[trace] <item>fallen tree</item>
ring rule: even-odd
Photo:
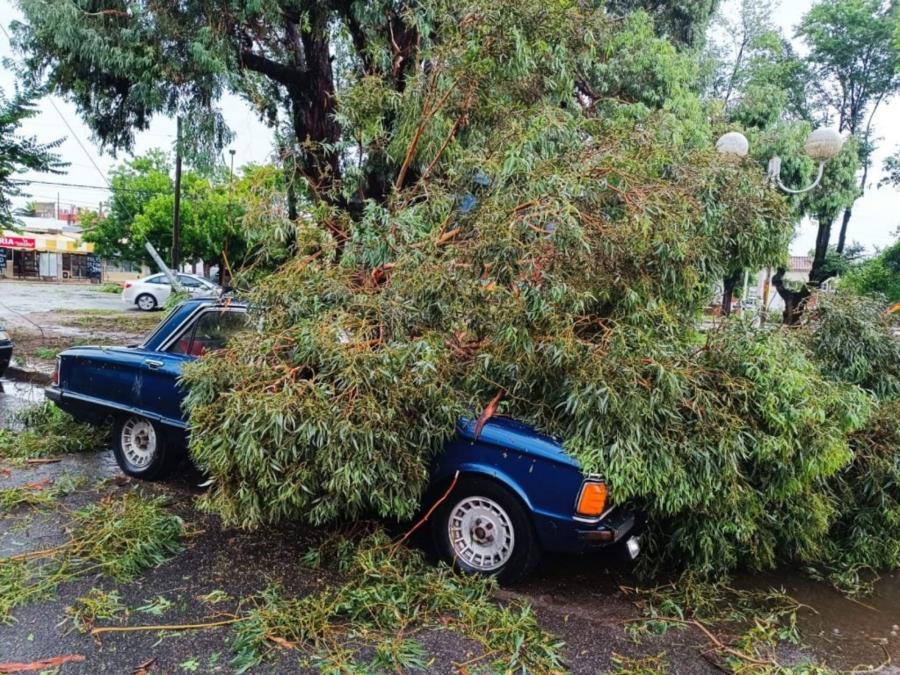
[[[724,163],[710,150],[716,129],[690,87],[693,62],[653,35],[651,21],[640,13],[619,21],[579,4],[531,2],[424,3],[403,18],[421,36],[402,89],[390,75],[356,74],[337,98],[337,114],[344,136],[363,151],[355,160],[365,164],[370,146],[397,167],[388,196],[350,208],[346,199],[318,199],[286,235],[295,253],[270,275],[251,271],[262,334],[202,360],[187,371],[193,458],[215,478],[204,502],[231,522],[250,527],[290,518],[318,524],[370,514],[402,519],[414,515],[426,483],[429,460],[451,434],[458,417],[478,414],[493,400],[505,412],[565,439],[565,447],[586,469],[608,477],[615,500],[632,502],[649,512],[653,528],[648,564],[676,562],[710,574],[745,565],[764,568],[783,558],[816,559],[836,512],[828,483],[853,457],[847,435],[866,423],[871,400],[860,388],[824,378],[801,341],[791,333],[754,331],[739,323],[702,337],[694,328],[715,282],[728,270],[780,260],[792,231],[788,208],[754,165]],[[341,190],[355,194],[347,171]]]

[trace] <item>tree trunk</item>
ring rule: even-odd
[[[772,278],[772,283],[785,305],[783,316],[784,323],[788,325],[795,325],[800,321],[808,299],[814,289],[818,287],[825,279],[825,265],[834,214],[818,214],[817,219],[819,225],[812,265],[808,280],[800,290],[793,290],[787,287],[784,282],[785,268],[780,267]]]
[[[732,302],[734,291],[742,275],[742,270],[737,270],[723,279],[723,293],[721,309],[722,316],[730,316],[732,309]]]
[[[780,267],[772,278],[772,282],[783,301],[785,306],[783,313],[783,323],[787,325],[796,325],[801,319],[807,300],[811,294],[810,285],[804,285],[801,289],[796,291],[788,288],[784,283],[785,268]]]
[[[836,250],[838,254],[843,254],[845,247],[848,227],[852,214],[853,202],[845,208],[844,212]],[[868,169],[868,161],[864,165],[859,187],[859,195],[861,196],[865,189],[865,184],[867,179]]]

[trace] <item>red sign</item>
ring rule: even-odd
[[[34,249],[36,246],[36,240],[32,238],[13,236],[0,236],[0,247],[26,249]]]

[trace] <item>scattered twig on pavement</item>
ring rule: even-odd
[[[0,663],[0,673],[12,673],[25,672],[44,671],[52,668],[56,668],[66,663],[73,662],[81,662],[85,660],[84,655],[66,655],[43,659],[28,663],[18,663],[14,662]]]
[[[119,627],[104,627],[96,628],[91,631],[91,635],[94,636],[105,633],[122,632],[161,631],[169,631],[190,630],[210,628],[234,624],[246,620],[248,617],[236,617],[219,621],[202,623],[186,624],[148,625]]]

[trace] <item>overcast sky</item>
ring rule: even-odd
[[[58,97],[50,97],[40,102],[40,114],[23,125],[23,134],[37,136],[42,143],[65,137],[59,151],[63,159],[70,163],[67,173],[63,175],[24,174],[25,178],[55,183],[65,183],[103,187],[110,169],[124,158],[99,153],[89,131],[79,118],[73,105]],[[886,105],[882,105],[875,117],[874,127],[880,139],[869,176],[871,185],[865,196],[855,203],[848,239],[861,242],[869,249],[885,246],[893,240],[892,234],[900,224],[900,191],[892,188],[876,188],[881,172],[882,160],[900,147],[900,98],[895,98]],[[231,149],[235,150],[235,165],[268,161],[272,146],[272,133],[241,99],[229,95],[222,104],[227,122],[236,135]],[[42,201],[60,201],[63,206],[72,205],[96,208],[109,194],[100,190],[34,183],[28,188],[32,199]],[[155,118],[149,129],[136,137],[135,153],[140,154],[154,147],[171,149],[175,136],[175,121],[164,118]],[[784,0],[775,12],[775,19],[788,36],[793,36],[795,27],[812,4],[812,0]],[[802,255],[814,248],[815,226],[808,222],[801,225],[791,248],[792,253]],[[11,0],[0,0],[0,23],[5,28],[20,15]],[[4,71],[0,76],[0,87],[9,97],[14,87],[14,75]],[[0,30],[0,58],[14,56],[6,35]],[[738,6],[738,0],[725,0],[726,12]],[[804,46],[795,40],[797,49],[803,54]],[[18,198],[17,204],[26,201]]]

